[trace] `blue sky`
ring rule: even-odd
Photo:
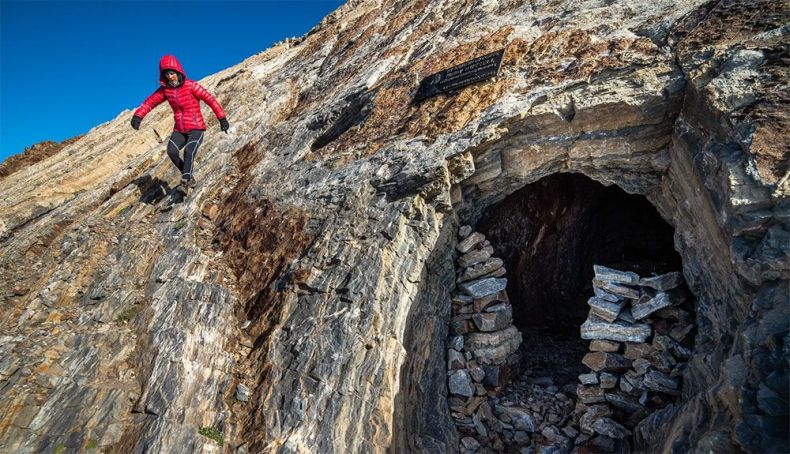
[[[113,118],[124,109],[137,107],[158,85],[158,61],[164,54],[174,54],[180,60],[189,78],[199,79],[231,66],[287,37],[302,35],[344,2],[339,0],[283,1],[198,2],[64,1],[57,2],[0,0],[0,161],[32,144],[46,140],[60,141],[87,132],[90,128]]]

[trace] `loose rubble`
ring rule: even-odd
[[[588,300],[589,316],[580,329],[582,339],[591,340],[588,352],[580,361],[588,371],[578,375],[578,386],[571,383],[576,378],[546,376],[531,356],[544,354],[532,349],[536,343],[522,344],[522,333],[512,324],[513,310],[506,293],[507,282],[502,261],[492,256],[493,248],[483,235],[464,225],[459,232],[458,289],[452,300],[452,316],[447,358],[449,398],[449,407],[460,436],[459,451],[463,453],[490,452],[549,453],[594,452],[629,452],[632,448],[632,433],[639,422],[656,410],[671,404],[680,394],[685,361],[690,357],[694,330],[693,315],[683,308],[686,298],[680,273],[675,272],[648,277],[595,265],[594,295]],[[568,351],[557,350],[557,354],[565,355]]]

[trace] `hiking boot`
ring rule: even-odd
[[[182,178],[180,185],[181,186],[186,190],[189,190],[194,189],[196,183],[194,178]]]

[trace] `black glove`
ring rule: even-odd
[[[222,131],[227,133],[227,132],[229,128],[229,124],[226,118],[221,118],[220,120],[219,118],[221,129]]]
[[[131,126],[136,130],[138,130],[141,122],[142,120],[143,119],[138,116],[134,115],[132,118],[131,122]]]

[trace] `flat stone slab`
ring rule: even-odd
[[[502,330],[512,323],[512,306],[509,304],[502,304],[497,306],[499,310],[489,312],[474,314],[472,318],[473,322],[480,331],[487,332]]]
[[[640,278],[638,274],[631,272],[621,271],[599,265],[594,265],[593,267],[596,279],[609,282],[636,285],[640,283]]]
[[[490,258],[482,262],[478,263],[464,270],[457,280],[459,283],[479,278],[499,269],[503,267],[503,261],[499,258]]]
[[[591,342],[589,347],[590,351],[613,352],[617,352],[620,347],[620,343],[604,340],[595,340]]]
[[[618,302],[624,299],[619,296],[605,291],[597,287],[593,287],[594,295],[597,297],[607,301],[614,302]]]
[[[484,279],[461,283],[459,286],[462,292],[476,299],[499,293],[507,287],[507,278],[486,278]]]
[[[611,302],[597,297],[593,297],[588,300],[588,304],[590,307],[590,313],[599,317],[609,322],[612,322],[616,320],[620,312],[624,306],[624,302]]]
[[[638,320],[642,319],[664,308],[681,304],[685,299],[681,292],[661,292],[651,298],[647,298],[643,297],[638,301],[632,305],[631,312],[634,318]]]
[[[604,402],[606,401],[604,390],[597,386],[588,386],[579,384],[577,387],[577,396],[582,403],[588,404]]]
[[[464,254],[468,252],[476,245],[486,239],[482,233],[477,232],[473,232],[457,245],[457,250]]]
[[[639,400],[633,397],[622,393],[617,392],[607,393],[605,395],[605,400],[614,407],[624,412],[631,414],[644,409],[644,407],[639,401]]]
[[[473,300],[473,308],[475,312],[482,312],[492,305],[497,303],[509,301],[506,291],[503,290],[495,294],[489,295],[484,297]]]
[[[624,372],[631,368],[632,362],[623,356],[616,353],[598,352],[591,352],[584,356],[582,363],[594,371],[599,372]]]
[[[486,261],[492,257],[494,251],[492,246],[489,245],[478,249],[474,249],[463,255],[458,259],[458,263],[459,267],[464,268],[470,267],[476,264]]]
[[[641,292],[639,288],[629,286],[625,284],[615,283],[606,281],[602,281],[596,278],[593,281],[593,285],[608,293],[619,296],[624,298],[637,299],[641,296]]]
[[[497,365],[504,364],[509,356],[517,350],[522,340],[522,336],[516,327],[512,325],[503,330],[491,332],[478,332],[468,334],[465,340],[465,350],[472,352],[477,363],[483,365]]]
[[[609,323],[604,320],[594,316],[590,316],[581,326],[581,338],[589,340],[602,339],[620,342],[630,342],[639,343],[643,342],[651,335],[652,329],[650,325],[644,324],[630,324],[617,320],[613,323]]]
[[[677,388],[678,388],[678,379],[672,378],[661,372],[656,370],[649,370],[644,376],[644,385],[652,391],[660,392],[676,396],[681,395]]]

